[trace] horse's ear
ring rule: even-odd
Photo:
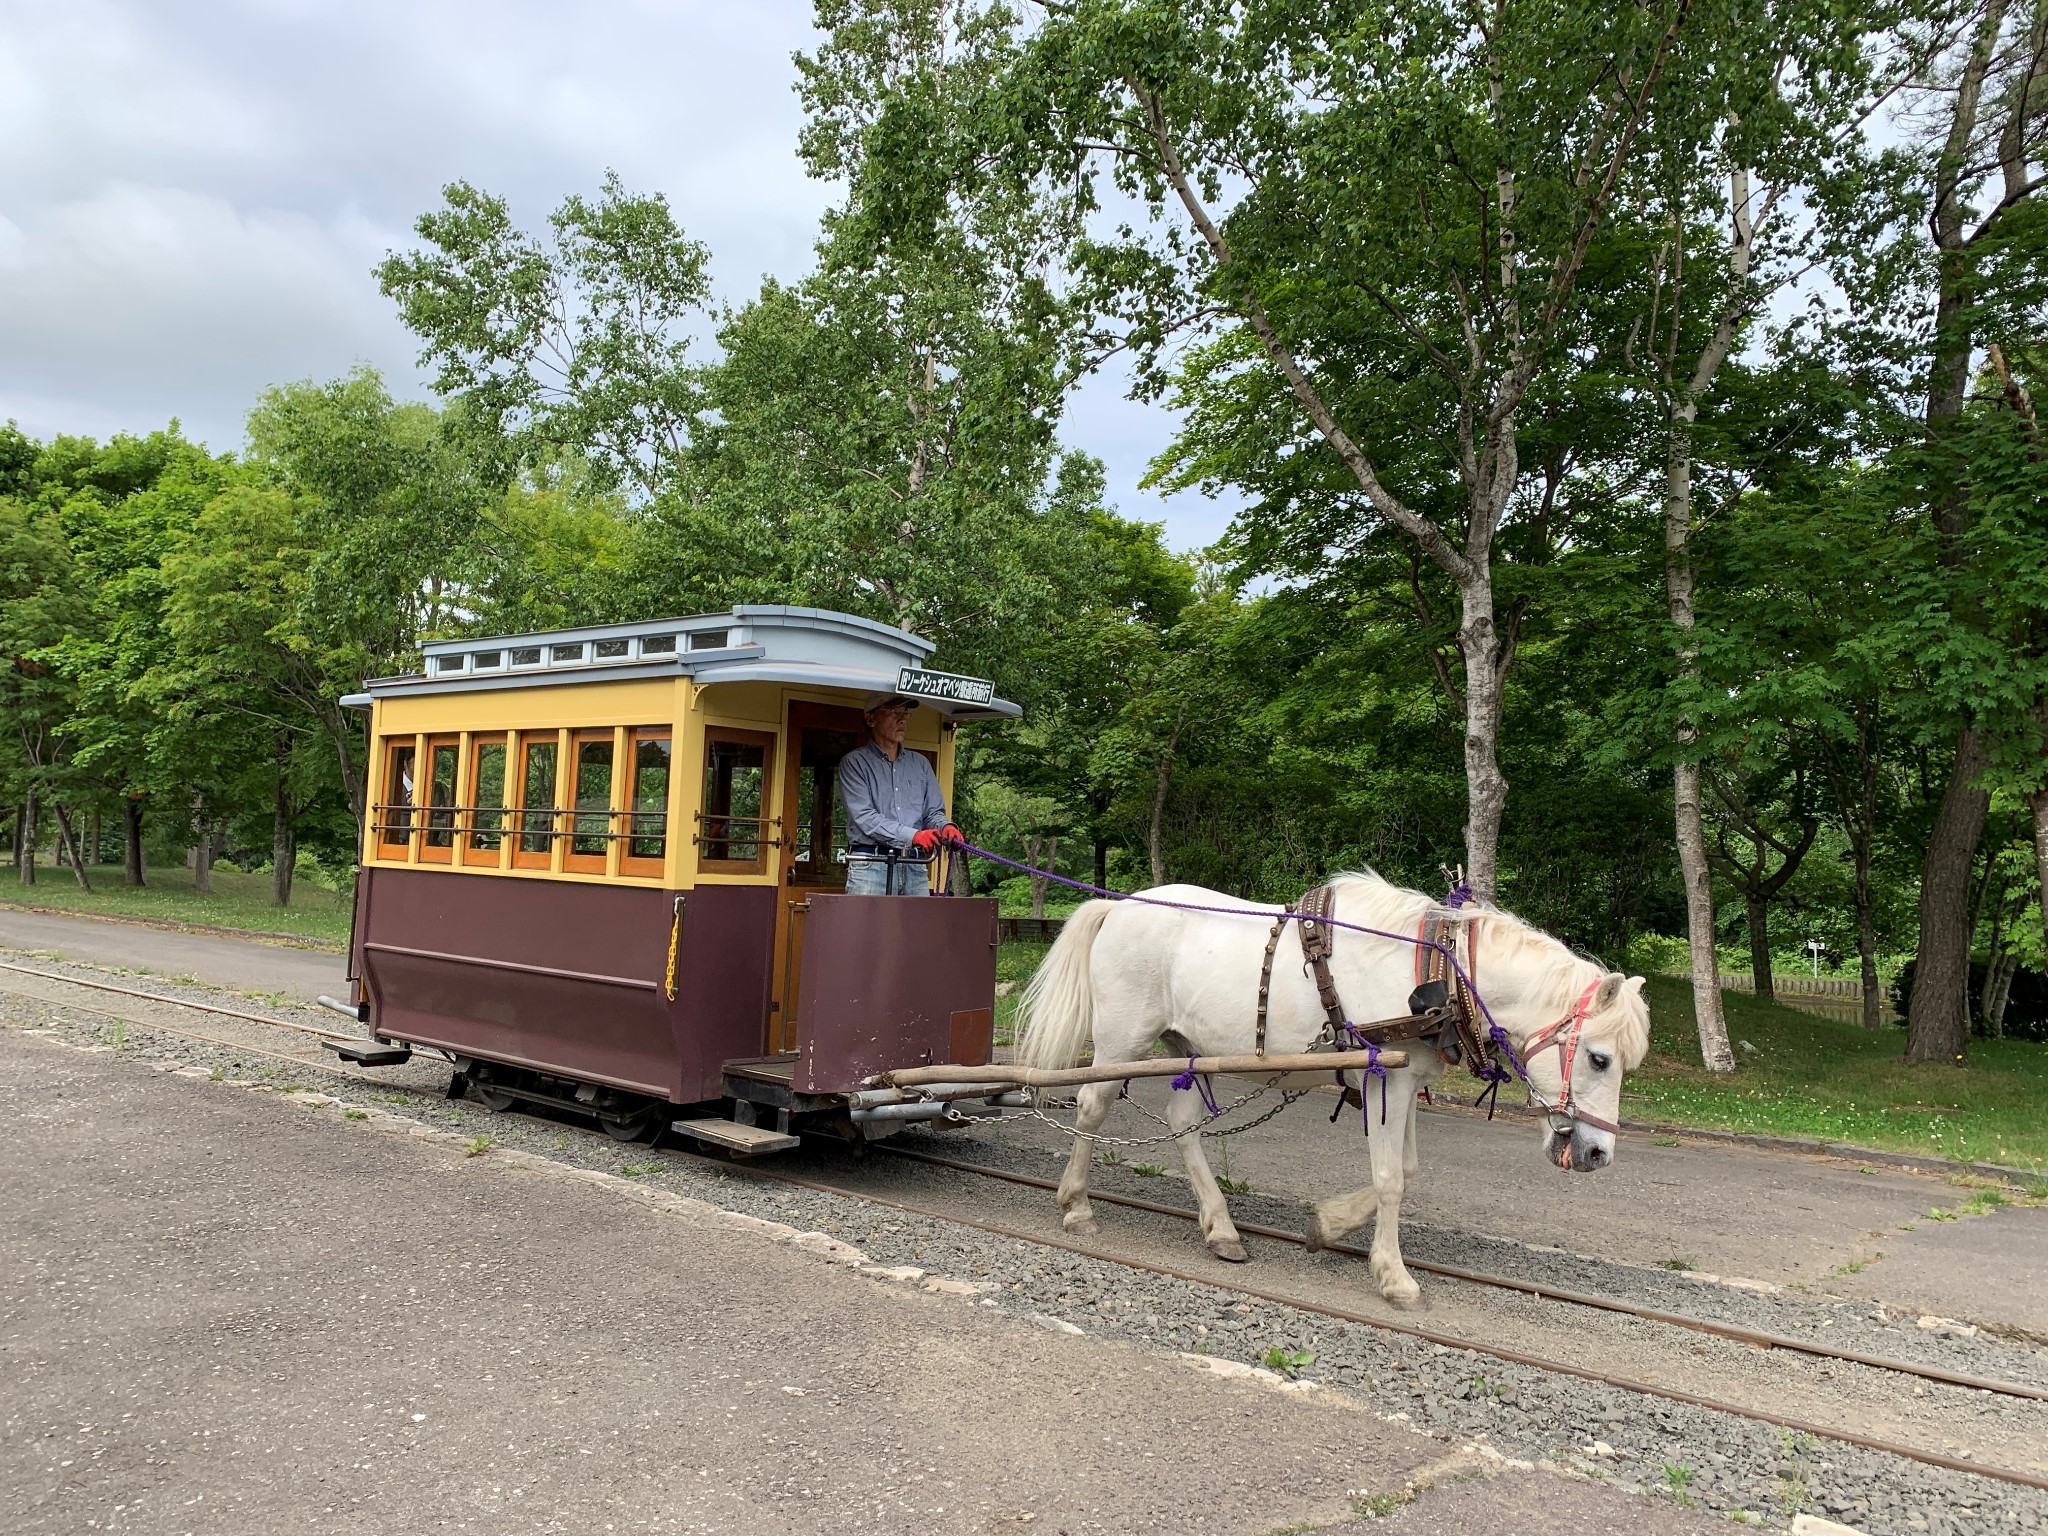
[[[1615,1003],[1621,993],[1625,978],[1619,973],[1609,973],[1604,978],[1594,1001],[1594,1011],[1604,1011]]]
[[[1639,995],[1647,983],[1645,977],[1638,975],[1627,978],[1625,985],[1627,991],[1632,995]]]

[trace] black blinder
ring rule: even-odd
[[[1449,1006],[1449,986],[1447,980],[1439,978],[1420,983],[1411,992],[1408,1001],[1408,1009],[1411,1014],[1424,1014]]]

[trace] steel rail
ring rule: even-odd
[[[0,969],[59,983],[155,1002],[334,1039],[355,1040],[366,1038],[360,1033],[345,1032],[246,1012],[99,982],[90,981],[6,962],[0,962]]]
[[[79,1003],[55,1001],[38,995],[0,988],[0,996],[43,1004],[47,1007],[88,1014],[245,1054],[258,1056],[421,1097],[431,1097],[422,1091],[348,1070],[324,1059],[298,1057],[180,1029],[154,1020],[132,1019],[125,1015]]]
[[[673,1155],[815,1192],[858,1201],[1200,1286],[1224,1291],[1338,1321],[1413,1338],[1439,1346],[1466,1351],[1551,1374],[1567,1376],[1634,1393],[1741,1418],[1929,1465],[2048,1492],[2048,1477],[1985,1464],[1757,1408],[1749,1407],[1595,1369],[1474,1341],[1418,1325],[1378,1318],[1215,1277],[1114,1255],[1063,1239],[1032,1233],[776,1171],[677,1149]]]
[[[1407,1268],[1471,1283],[1623,1315],[1724,1338],[1760,1348],[1775,1349],[1866,1366],[1960,1387],[2028,1400],[2048,1402],[2048,1390],[1967,1374],[1717,1322],[1610,1298],[1403,1256]],[[966,1163],[907,1148],[884,1147],[889,1156],[1048,1191],[1057,1191],[1057,1182],[984,1165]],[[1089,1199],[1191,1222],[1199,1220],[1199,1213],[1168,1204],[1090,1189]],[[1306,1248],[1305,1235],[1256,1223],[1236,1222],[1237,1231]],[[1370,1250],[1339,1241],[1325,1243],[1326,1250],[1369,1259]]]

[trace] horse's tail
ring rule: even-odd
[[[1066,920],[1061,932],[1020,997],[1017,1018],[1022,1026],[1016,1060],[1027,1067],[1064,1068],[1077,1064],[1093,1033],[1093,1003],[1090,958],[1096,936],[1115,903],[1103,898],[1082,903]]]

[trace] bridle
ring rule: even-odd
[[[1522,1056],[1523,1075],[1527,1083],[1527,1066],[1543,1051],[1554,1049],[1558,1052],[1561,1083],[1560,1097],[1555,1106],[1544,1102],[1531,1081],[1528,1085],[1529,1096],[1546,1110],[1553,1133],[1563,1134],[1574,1121],[1619,1135],[1619,1125],[1572,1106],[1572,1075],[1584,1028],[1594,1000],[1606,978],[1589,983],[1565,1016],[1535,1032],[1525,1041]]]

